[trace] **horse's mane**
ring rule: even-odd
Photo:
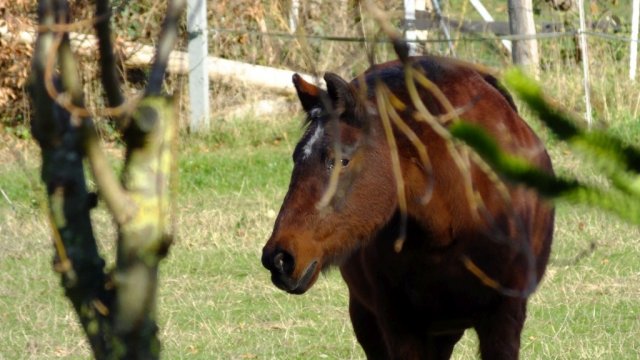
[[[483,76],[484,80],[495,88],[505,99],[516,113],[518,113],[518,109],[511,95],[498,79],[494,76],[492,74],[479,72],[479,74]]]
[[[474,71],[490,85],[500,93],[514,111],[517,113],[518,109],[511,95],[496,77],[496,71],[483,66],[455,59],[435,56],[423,56],[410,58],[416,65],[424,70],[428,78],[433,82],[438,83],[441,77],[446,76],[457,68]],[[394,60],[386,63],[375,65],[368,69],[364,74],[368,93],[368,97],[373,98],[375,91],[375,85],[376,81],[381,81],[392,89],[401,89],[406,86],[402,63],[398,60]],[[360,83],[357,77],[352,82],[356,87]]]
[[[495,71],[483,66],[455,59],[436,56],[411,57],[410,59],[414,62],[414,66],[421,68],[429,79],[435,83],[439,83],[444,82],[444,78],[449,78],[452,73],[463,71],[470,71],[474,72],[478,75],[488,84],[499,92],[513,110],[517,113],[518,109],[511,95],[503,86],[495,75]],[[393,91],[405,91],[406,87],[403,64],[398,60],[388,62],[374,65],[365,71],[363,75],[352,80],[351,84],[357,88],[360,88],[360,82],[364,79],[367,92],[367,97],[372,100],[375,96],[375,85],[377,81],[381,81]],[[307,113],[302,123],[303,135],[301,140],[309,137],[310,128],[312,123],[325,115],[325,110],[318,106],[316,114],[313,109]],[[319,93],[319,97],[324,97],[324,101],[329,102],[327,91],[321,89]]]

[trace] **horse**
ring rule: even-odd
[[[293,167],[290,184],[261,259],[275,286],[291,294],[302,294],[312,287],[321,272],[337,265],[349,290],[349,314],[356,337],[368,359],[449,359],[456,344],[469,327],[477,331],[479,350],[482,359],[517,359],[528,298],[543,277],[550,252],[554,222],[554,206],[531,189],[504,181],[470,151],[447,135],[447,127],[459,118],[482,127],[508,153],[522,157],[541,170],[553,174],[552,162],[541,140],[519,115],[513,100],[491,72],[470,63],[443,57],[427,56],[375,65],[350,82],[333,73],[325,73],[326,91],[295,74],[292,80],[302,107],[306,113],[305,130],[293,153]],[[418,101],[409,89],[417,77],[406,77],[407,69],[426,78],[433,86],[414,86]],[[392,105],[402,123],[390,120],[389,109]],[[331,197],[320,205],[329,190]],[[388,89],[386,97],[378,89]]]

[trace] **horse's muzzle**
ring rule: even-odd
[[[318,264],[318,261],[314,260],[304,269],[300,277],[296,279],[292,276],[295,269],[295,259],[290,253],[276,247],[275,251],[269,251],[266,247],[263,249],[262,262],[263,266],[271,272],[271,279],[275,286],[291,294],[303,294],[309,287],[315,278]]]

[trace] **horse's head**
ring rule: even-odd
[[[301,104],[307,115],[307,130],[297,145],[293,154],[294,167],[289,188],[276,221],[271,237],[263,249],[262,264],[271,271],[274,284],[289,293],[302,294],[313,285],[322,269],[338,263],[356,249],[390,218],[396,208],[395,183],[391,169],[388,148],[379,121],[375,121],[375,107],[353,86],[334,74],[328,73],[324,76],[327,86],[326,91],[306,82],[296,74],[293,79]],[[338,171],[337,185],[329,201],[323,198],[328,190],[333,171]]]

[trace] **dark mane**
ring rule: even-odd
[[[450,79],[451,76],[463,69],[477,73],[485,81],[500,93],[514,111],[518,112],[517,107],[511,95],[496,77],[490,69],[462,61],[453,59],[433,56],[424,56],[426,57],[414,58],[415,65],[422,69],[429,80],[437,84],[442,83],[444,79]],[[403,68],[401,62],[397,60],[382,64],[376,65],[365,72],[365,78],[367,89],[367,95],[370,99],[374,97],[376,81],[381,81],[393,90],[402,90],[406,88]],[[357,78],[352,81],[353,86],[359,86],[359,81]]]
[[[486,81],[496,89],[506,100],[515,112],[518,113],[518,109],[511,95],[503,85],[499,81],[496,77],[490,74],[486,73],[480,73]]]

